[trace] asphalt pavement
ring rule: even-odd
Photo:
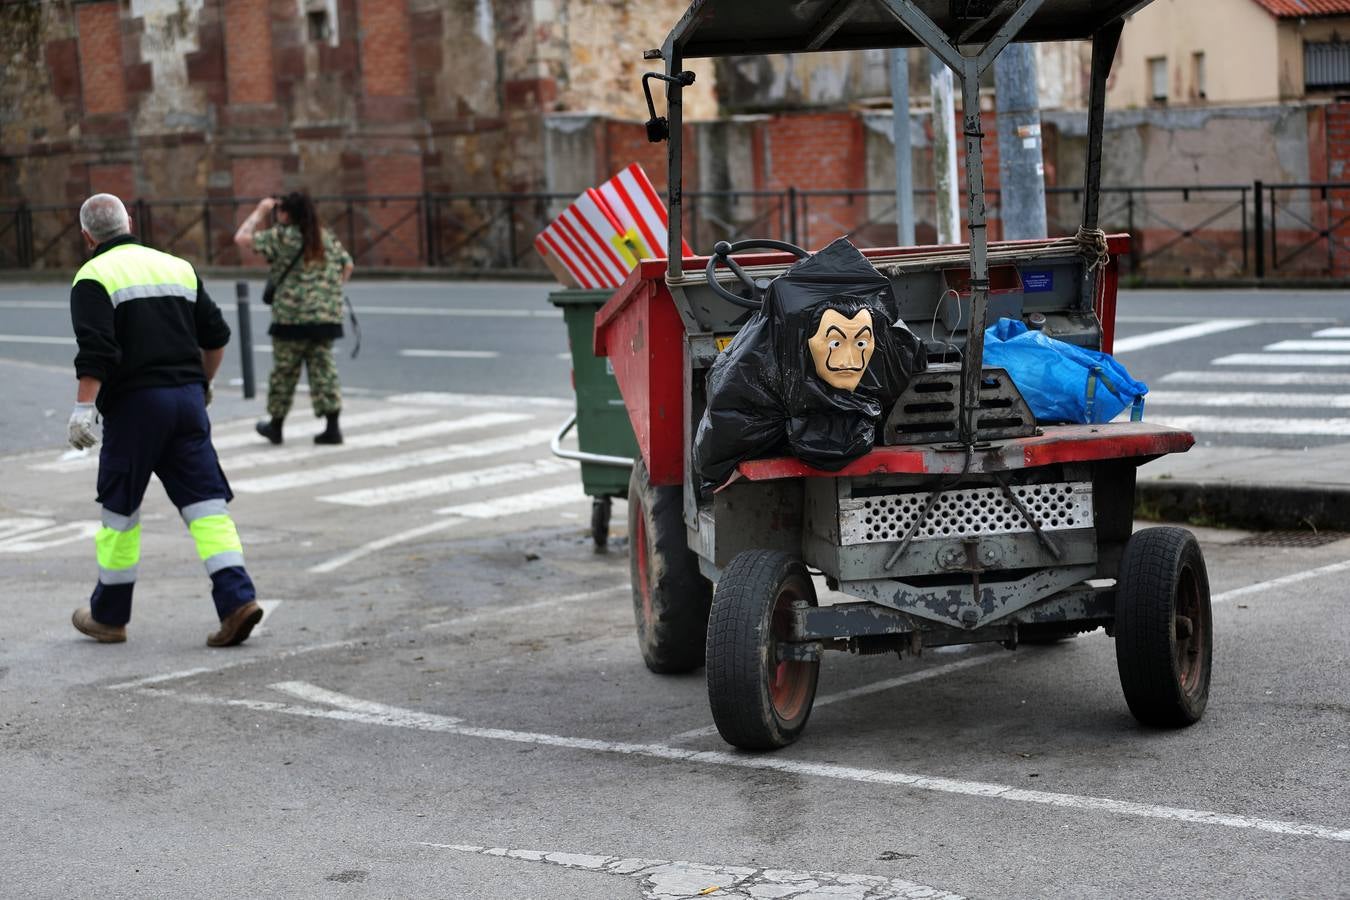
[[[1215,596],[1215,675],[1205,719],[1173,733],[1138,727],[1119,694],[1112,641],[1100,632],[1045,648],[959,647],[914,658],[827,656],[813,720],[800,742],[771,756],[732,752],[711,730],[703,674],[660,678],[644,669],[633,637],[624,505],[617,501],[609,552],[594,552],[576,468],[551,456],[547,442],[571,407],[565,334],[540,285],[355,283],[364,334],[360,358],[343,360],[348,444],[314,447],[319,421],[296,414],[283,448],[250,434],[262,400],[243,401],[223,372],[213,415],[222,460],[238,495],[232,507],[269,616],[243,648],[210,652],[202,644],[213,623],[206,580],[176,513],[155,485],[142,512],[145,550],[128,644],[97,646],[71,631],[67,616],[92,587],[93,461],[61,447],[71,394],[70,345],[30,339],[67,334],[62,288],[0,285],[0,440],[0,562],[6,623],[0,630],[1,882],[10,896],[654,897],[1350,897],[1350,795],[1350,685],[1344,677],[1350,632],[1344,609],[1350,542],[1332,534],[1299,543],[1233,529],[1198,528]],[[1348,438],[1304,422],[1335,423],[1350,363],[1221,362],[1230,357],[1337,356],[1325,331],[1349,326],[1343,295],[1126,292],[1121,301],[1121,359],[1153,388],[1147,417],[1255,417],[1266,424],[1199,429],[1197,450],[1283,460],[1332,459]],[[1298,401],[1216,401],[1212,393],[1298,393]],[[1285,341],[1313,342],[1314,349],[1270,349]]]

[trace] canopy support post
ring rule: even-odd
[[[682,146],[683,139],[682,116],[682,97],[683,85],[676,77],[682,70],[682,55],[676,46],[668,45],[664,53],[667,65],[667,74],[672,77],[666,83],[669,128],[668,177],[668,208],[667,279],[672,282],[682,277]]]

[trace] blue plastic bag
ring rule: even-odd
[[[1030,329],[1019,319],[1002,318],[986,330],[983,359],[984,365],[1006,369],[1039,423],[1103,423],[1111,420],[1127,407],[1132,407],[1132,419],[1142,419],[1143,397],[1148,391],[1147,385],[1132,378],[1123,366],[1108,354],[1075,346]]]

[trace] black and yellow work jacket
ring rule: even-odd
[[[216,304],[210,299],[190,262],[144,246],[132,235],[123,235],[100,244],[75,276],[71,292],[71,315],[78,347],[75,363],[77,377],[91,376],[103,382],[96,405],[105,413],[119,394],[139,388],[173,386],[206,382],[200,351],[222,348],[229,342],[230,330]]]

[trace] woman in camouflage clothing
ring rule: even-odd
[[[343,287],[354,269],[351,257],[330,231],[322,227],[312,200],[305,192],[294,192],[283,198],[264,198],[239,229],[234,241],[242,247],[253,249],[268,260],[275,295],[272,307],[273,368],[270,376],[267,409],[271,421],[258,422],[257,431],[276,445],[282,443],[282,424],[291,406],[302,365],[307,369],[311,400],[315,415],[327,417],[327,429],[313,439],[319,444],[342,444],[339,424],[341,397],[337,370],[332,351],[332,341],[343,336]],[[256,232],[257,224],[277,206],[278,225]]]

